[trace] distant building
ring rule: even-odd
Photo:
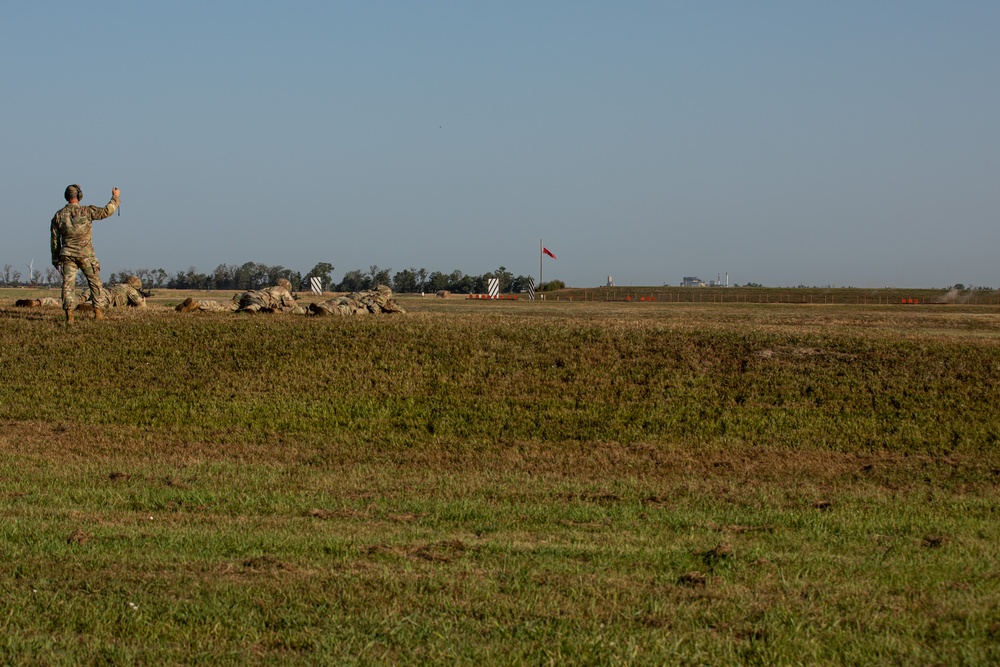
[[[685,277],[682,279],[681,286],[684,287],[705,287],[706,283],[698,277]]]
[[[614,287],[615,285],[614,281],[612,276],[609,275],[607,281],[607,287]]]
[[[729,281],[729,275],[727,271],[726,275],[725,282],[722,281],[722,273],[718,274],[717,279],[715,280],[711,280],[707,283],[709,287],[728,287]]]

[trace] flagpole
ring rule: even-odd
[[[539,249],[540,247],[539,254],[540,261],[539,270],[539,280],[538,289],[541,290],[542,286],[542,280],[543,254],[543,250],[542,239],[540,239],[539,244]]]

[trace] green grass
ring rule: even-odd
[[[471,303],[465,300],[404,299],[409,315],[355,320],[174,313],[165,307],[184,298],[165,293],[147,312],[112,311],[107,322],[63,327],[54,311],[16,309],[0,299],[0,512],[0,657],[21,664],[140,663],[433,664],[991,664],[1000,659],[999,456],[996,384],[1000,370],[1000,310],[981,306],[932,307],[550,302]]]

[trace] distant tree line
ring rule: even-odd
[[[4,264],[0,278],[0,284],[7,286],[20,286],[54,284],[61,281],[59,274],[53,266],[47,266],[44,270],[40,268],[35,268],[25,265],[25,269],[32,269],[23,273],[9,264]]]
[[[194,267],[170,275],[162,269],[127,269],[111,274],[107,282],[112,283],[122,282],[130,275],[138,276],[146,288],[158,288],[200,290],[247,290],[258,289],[275,284],[279,278],[286,278],[297,292],[310,290],[310,278],[319,277],[323,291],[350,292],[371,289],[378,285],[388,285],[397,293],[435,292],[443,290],[461,294],[487,293],[490,278],[498,278],[501,293],[523,292],[527,289],[530,277],[521,275],[515,276],[503,266],[479,276],[468,275],[457,269],[449,273],[412,268],[395,271],[373,265],[366,271],[359,269],[348,270],[338,283],[333,277],[334,266],[326,262],[317,263],[306,275],[279,265],[271,266],[261,263],[247,262],[241,265],[220,264],[212,273],[201,273]],[[540,291],[564,288],[565,284],[560,280],[546,282]]]
[[[163,269],[124,269],[109,276],[103,281],[108,284],[122,283],[131,275],[138,275],[146,289],[157,288],[203,290],[252,290],[275,284],[279,278],[287,278],[296,292],[310,290],[310,278],[320,278],[323,291],[348,292],[370,289],[381,284],[390,286],[397,293],[433,293],[444,290],[460,294],[487,293],[489,278],[499,278],[501,293],[516,293],[526,291],[530,277],[521,275],[515,276],[503,266],[479,276],[467,275],[457,269],[449,273],[410,268],[397,271],[372,265],[367,272],[360,269],[349,270],[338,283],[332,277],[334,265],[324,262],[318,263],[305,275],[279,265],[271,266],[261,263],[247,262],[239,266],[221,264],[210,274],[201,273],[194,267],[171,274]],[[61,277],[54,267],[34,268],[23,273],[10,264],[4,264],[0,276],[0,286],[61,286]],[[535,287],[536,291],[548,291],[566,288],[562,280],[553,280]],[[958,284],[944,289],[992,291],[993,287]],[[759,283],[748,282],[743,287],[767,287]],[[86,285],[81,271],[77,277],[78,285]],[[800,283],[797,288],[810,288]]]

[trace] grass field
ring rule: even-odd
[[[946,664],[983,665],[1000,663],[1000,397],[1000,307],[985,305],[786,304],[588,301],[498,302],[401,297],[408,315],[345,319],[172,312],[187,293],[160,292],[146,311],[111,310],[106,321],[63,326],[59,309],[14,309],[24,290],[0,290],[0,554],[0,662],[23,664]]]

